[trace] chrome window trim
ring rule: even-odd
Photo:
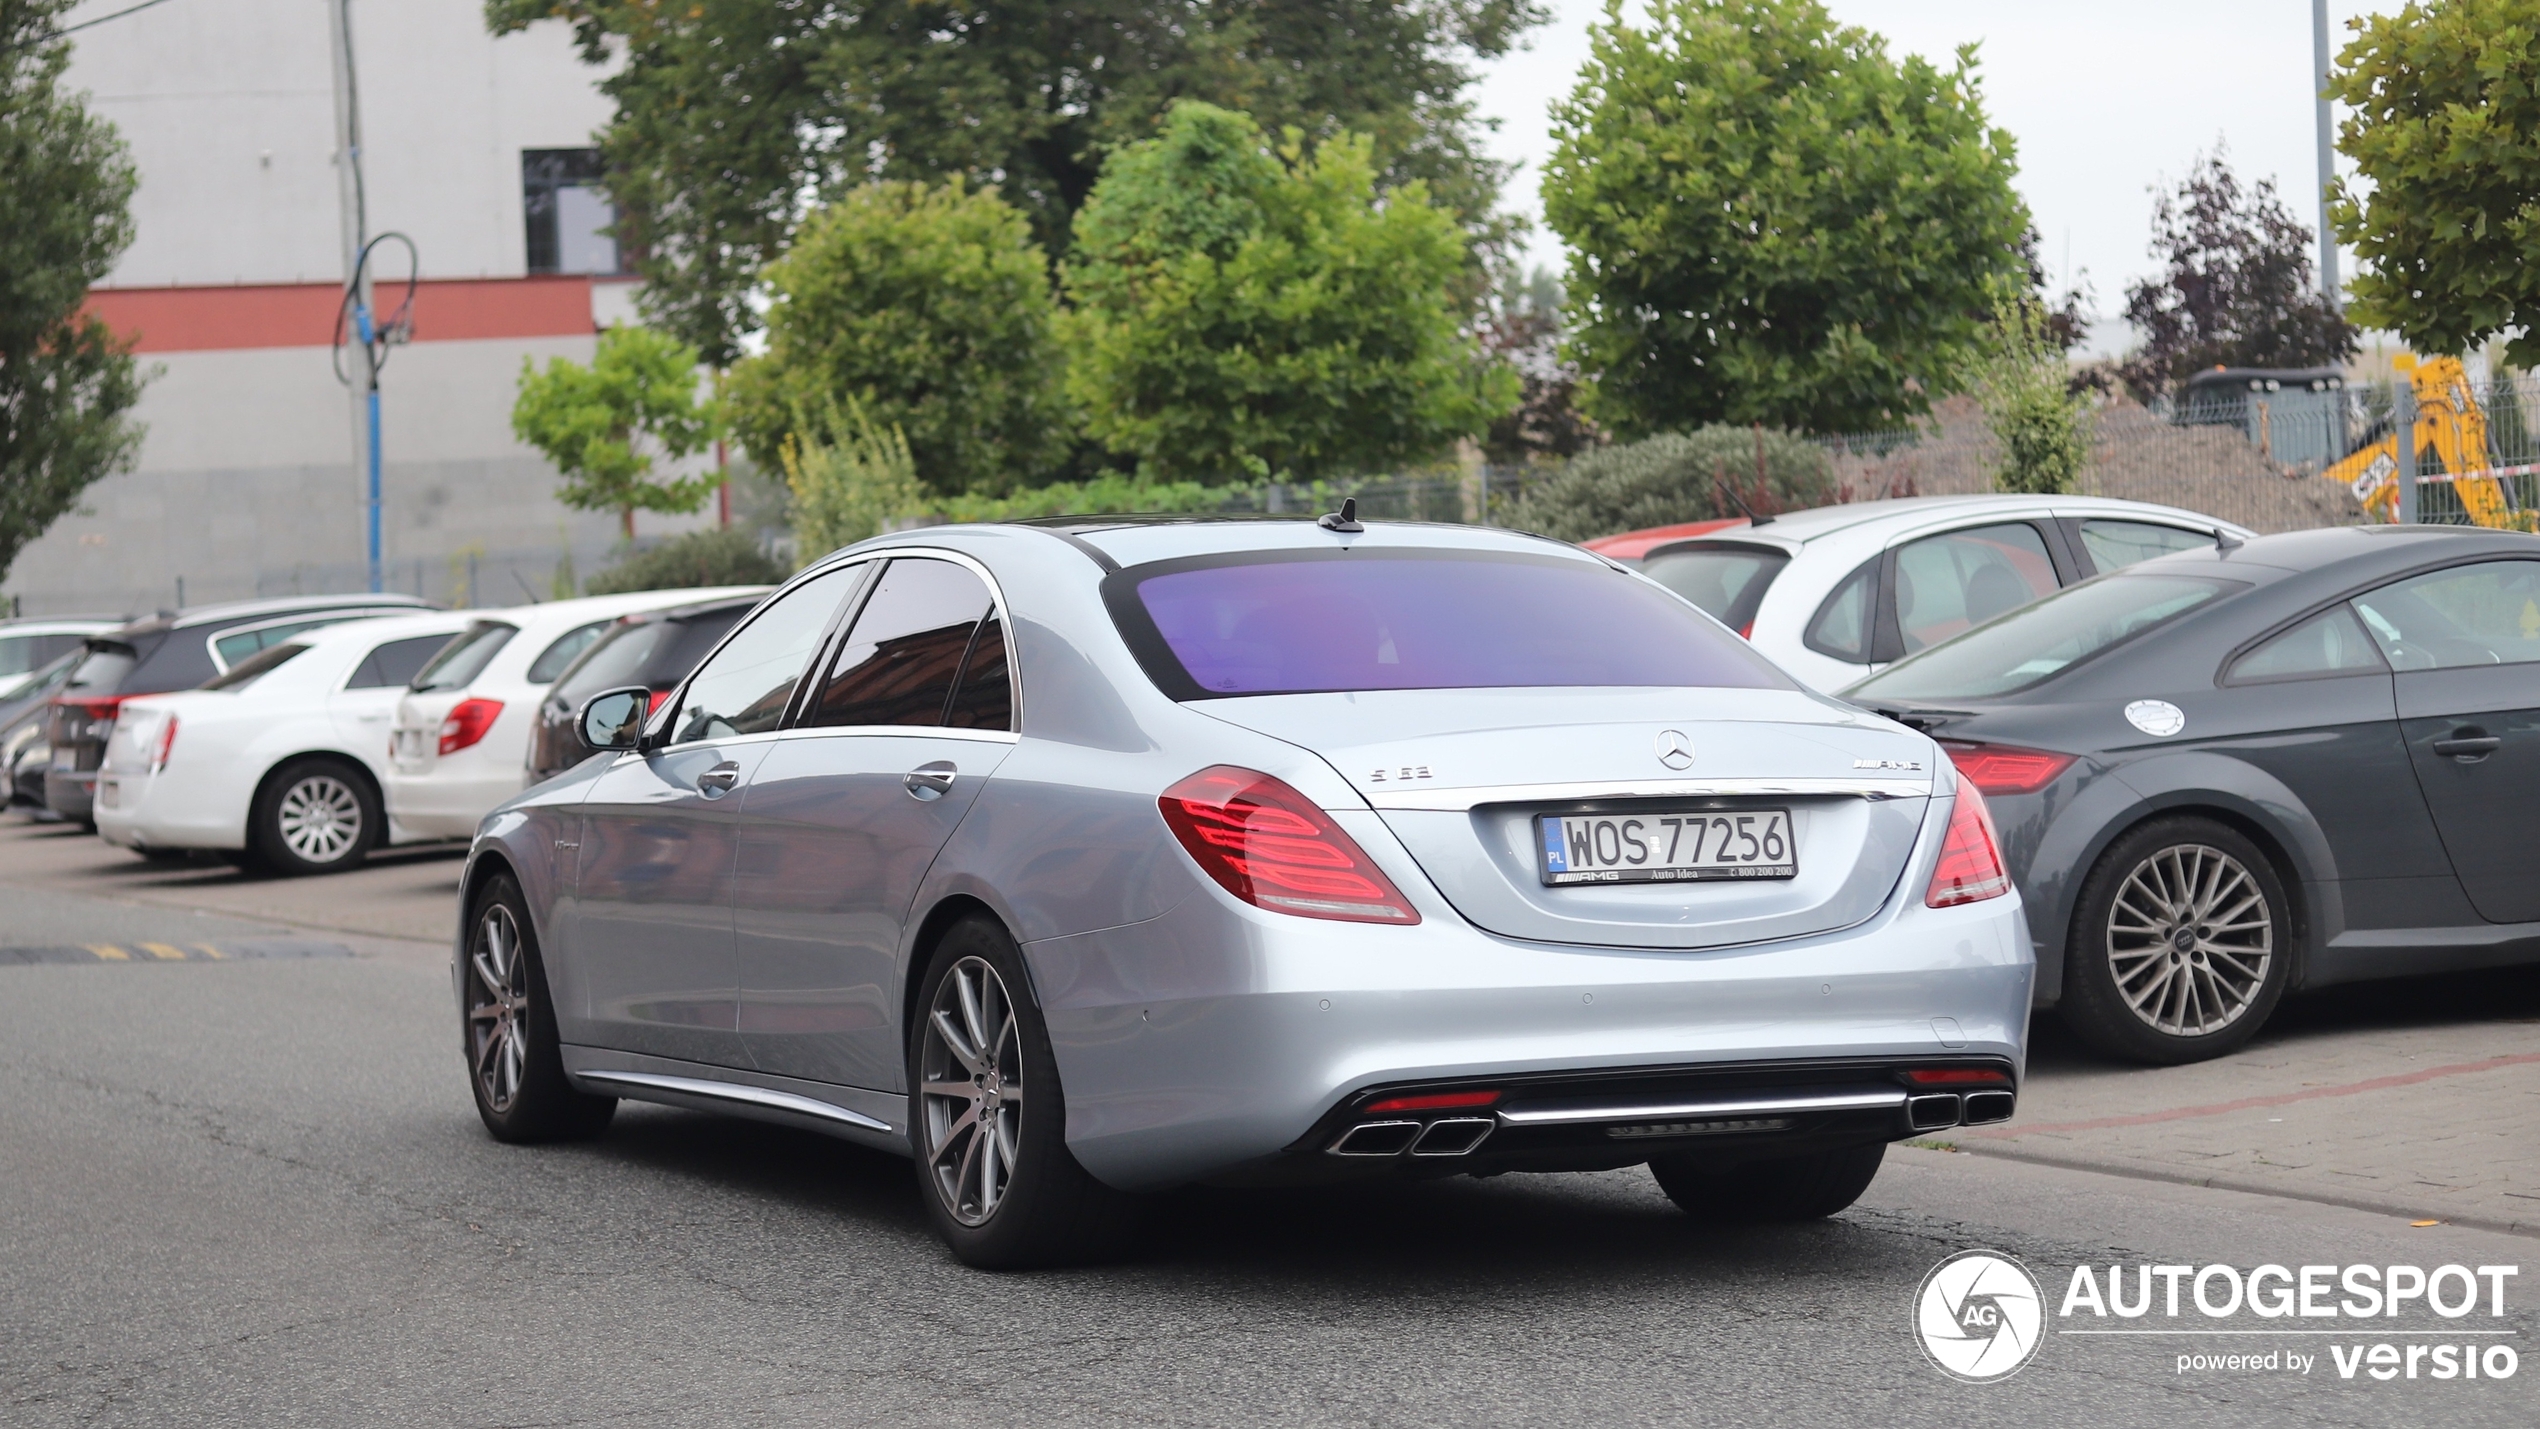
[[[969,570],[987,587],[1006,648],[1012,729],[1002,732],[1018,736],[1024,710],[1024,693],[1020,684],[1020,664],[1014,644],[1014,623],[1000,582],[984,564],[968,554],[944,548],[912,545],[887,547],[863,553],[856,560],[893,559],[908,556],[946,560]],[[852,633],[852,619],[862,614],[860,605],[836,633],[838,641]],[[877,728],[862,726],[828,726],[830,733]],[[835,653],[836,640],[823,645],[820,657],[824,660]],[[951,727],[891,726],[901,731],[931,728],[940,734]]]
[[[942,726],[904,725],[867,725],[863,726],[793,726],[775,733],[775,738],[786,739],[844,736],[889,736],[956,739],[977,742],[1012,744],[1019,742],[1020,736],[1016,731],[982,730]]]
[[[896,1130],[891,1124],[840,1106],[802,1095],[754,1086],[694,1078],[621,1070],[583,1070],[573,1074],[580,1079],[655,1091],[750,1104],[835,1122],[865,1130],[889,1133]]]
[[[1803,1112],[1892,1110],[1903,1106],[1908,1094],[1900,1089],[1867,1089],[1833,1093],[1673,1101],[1636,1104],[1559,1102],[1534,1104],[1518,1103],[1499,1109],[1498,1119],[1509,1125],[1558,1125],[1688,1117],[1716,1117]]]
[[[1732,797],[1768,795],[1854,797],[1872,800],[1931,797],[1935,791],[1931,780],[1832,778],[1715,778],[1694,780],[1629,780],[1436,788],[1361,790],[1369,805],[1379,810],[1466,812],[1482,805],[1615,799]]]

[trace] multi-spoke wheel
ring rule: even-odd
[[[468,933],[460,973],[465,1049],[473,1098],[486,1127],[500,1140],[532,1143],[594,1135],[605,1127],[614,1113],[615,1098],[583,1094],[572,1087],[562,1068],[556,1024],[547,1000],[546,983],[521,890],[510,874],[491,877],[469,905]]]
[[[940,982],[922,1032],[919,1096],[925,1163],[947,1212],[966,1227],[984,1225],[1003,1202],[1017,1159],[1026,1091],[1017,1026],[1010,994],[993,966],[974,955],[957,961]]]
[[[480,1104],[498,1114],[509,1113],[520,1092],[526,1066],[525,1043],[528,1002],[519,928],[514,912],[501,901],[489,901],[481,908],[471,940],[466,970],[469,1059]]]
[[[250,844],[263,863],[284,874],[309,874],[338,871],[358,866],[377,842],[385,819],[378,796],[367,777],[337,758],[311,758],[288,764],[267,780],[250,813]]]
[[[2227,826],[2201,819],[2180,819],[2140,828],[2113,844],[2090,875],[2077,910],[2067,969],[2066,1008],[2075,1029],[2105,1050],[2148,1061],[2174,1063],[2218,1056],[2246,1042],[2271,1011],[2286,983],[2289,923],[2287,901],[2271,863],[2247,837]]]
[[[1101,1257],[1134,1230],[1134,1203],[1090,1177],[1066,1146],[1064,1102],[1046,1024],[1033,1002],[1020,951],[999,923],[981,915],[954,924],[935,946],[921,982],[907,1041],[911,1087],[911,1143],[923,1200],[938,1231],[963,1261],[982,1268],[1011,1268]]]

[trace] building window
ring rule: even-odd
[[[600,190],[601,162],[597,149],[523,150],[522,165],[528,272],[532,274],[614,274],[620,272],[619,246],[607,231],[615,221],[615,209]]]

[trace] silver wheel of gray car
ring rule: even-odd
[[[292,782],[283,790],[276,811],[276,831],[283,845],[301,860],[313,865],[332,864],[344,858],[361,843],[365,823],[361,799],[345,780],[326,772],[312,772]]]
[[[1020,1153],[1020,1125],[1024,1104],[1023,1059],[1015,1006],[1003,980],[986,960],[973,956],[960,959],[941,980],[923,1029],[919,1070],[923,1160],[947,1212],[964,1226],[980,1226],[996,1213],[1010,1186]]]
[[[467,1017],[470,1066],[483,1104],[498,1114],[509,1112],[520,1093],[527,1061],[525,1043],[528,996],[519,928],[510,909],[497,901],[484,904],[469,943]]]
[[[2204,1037],[2228,1028],[2249,1012],[2267,987],[2274,957],[2275,912],[2259,879],[2239,859],[2221,849],[2202,844],[2172,844],[2143,857],[2117,886],[2105,927],[2105,951],[2112,982],[2128,1009],[2147,1027],[2169,1036]]]

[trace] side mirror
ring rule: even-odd
[[[631,686],[604,691],[593,696],[583,704],[577,718],[577,727],[584,743],[596,752],[634,750],[640,741],[643,725],[651,707],[651,692],[646,686]]]

